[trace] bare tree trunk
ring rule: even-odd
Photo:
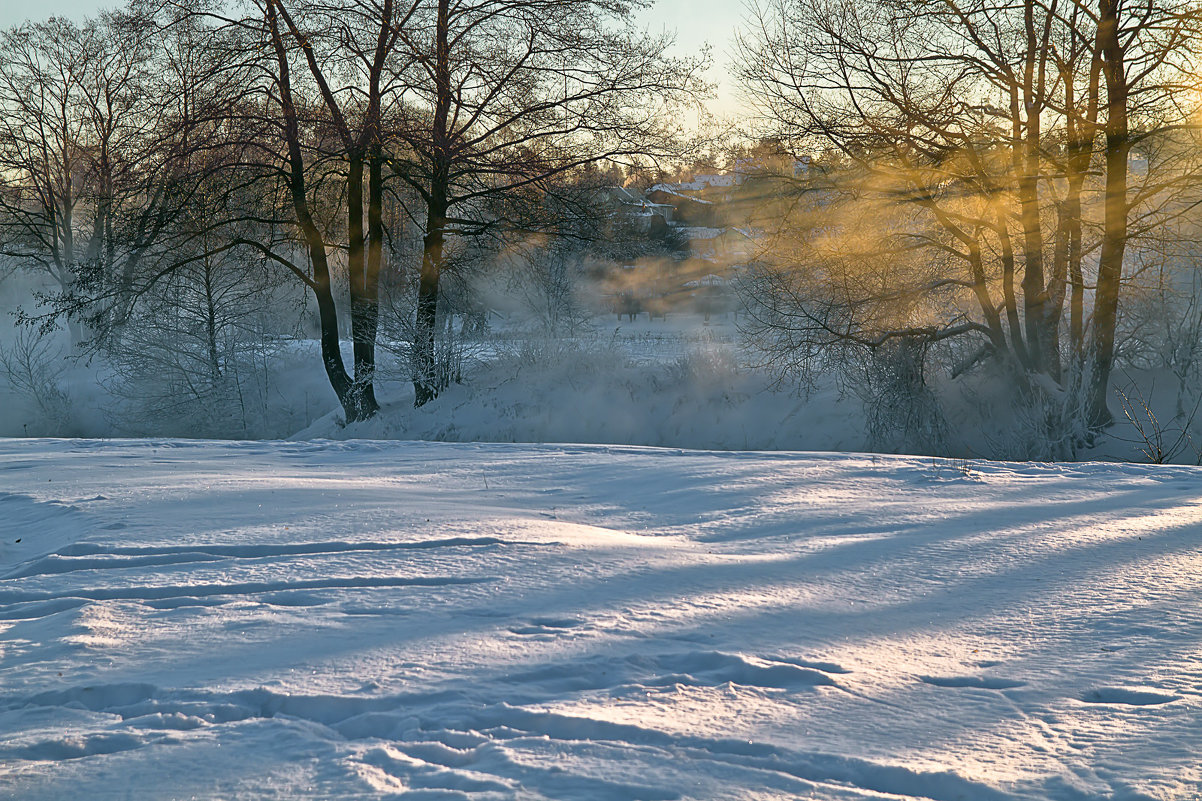
[[[423,258],[419,281],[416,315],[415,354],[416,358],[414,383],[415,393],[415,406],[421,406],[435,398],[441,389],[436,363],[436,348],[437,314],[442,266],[443,268],[446,222],[445,190],[441,198],[435,193],[428,205],[427,231],[424,239]]]
[[[1068,274],[1071,288],[1069,334],[1074,357],[1079,366],[1084,350],[1084,280],[1082,268],[1083,249],[1082,242],[1081,202],[1082,176],[1070,179],[1068,192],[1065,202],[1065,222],[1068,227]]]
[[[350,153],[347,192],[349,245],[348,252],[348,266],[351,336],[353,345],[354,377],[351,390],[352,402],[356,407],[359,419],[365,419],[374,415],[380,409],[374,393],[376,320],[379,314],[373,295],[379,296],[368,276],[363,220],[363,185],[364,159],[361,150],[355,149]]]
[[[1085,107],[1082,113],[1074,81],[1073,64],[1083,55],[1077,48],[1086,46],[1074,44],[1069,60],[1061,69],[1064,91],[1065,124],[1068,149],[1066,163],[1066,193],[1062,206],[1061,229],[1067,236],[1067,279],[1070,287],[1069,306],[1069,327],[1070,345],[1075,368],[1079,369],[1083,366],[1085,343],[1083,254],[1082,195],[1084,184],[1093,158],[1099,106],[1099,87],[1101,62],[1094,46],[1091,53],[1088,79],[1084,94]],[[1083,11],[1083,4],[1075,2],[1070,13],[1074,30]]]
[[[206,344],[208,352],[210,379],[211,384],[216,388],[221,376],[220,356],[218,345],[217,300],[213,280],[214,267],[211,258],[207,257],[203,261],[203,275],[205,327]]]
[[[344,42],[368,67],[367,107],[361,130],[355,135],[337,99],[309,38],[298,26],[286,9],[275,0],[280,9],[280,16],[300,46],[347,155],[348,270],[350,301],[350,325],[354,362],[354,375],[349,392],[349,406],[354,407],[354,419],[368,419],[380,409],[373,389],[376,370],[376,343],[379,319],[379,279],[382,262],[384,230],[383,219],[383,162],[381,80],[386,61],[405,23],[418,7],[414,3],[403,21],[396,21],[393,0],[364,5],[379,25],[373,54]],[[367,192],[368,231],[364,233],[364,164],[368,169]],[[353,418],[348,408],[348,420]]]
[[[283,127],[288,153],[288,185],[298,225],[307,249],[312,268],[311,288],[318,306],[322,359],[329,381],[343,409],[347,424],[362,419],[361,410],[354,393],[352,380],[346,370],[340,348],[337,313],[324,240],[309,211],[304,174],[304,163],[300,143],[299,123],[291,89],[290,74],[287,56],[277,23],[275,2],[267,2],[267,17],[279,70],[280,101],[284,119]]]
[[[434,156],[434,167],[427,199],[427,217],[417,301],[414,349],[416,374],[414,378],[415,406],[421,406],[436,397],[441,388],[436,369],[436,329],[440,279],[444,261],[449,189],[449,113],[453,98],[450,77],[449,28],[449,0],[438,0],[435,77],[436,100],[431,143]]]
[[[1022,110],[1018,109],[1019,95],[1013,92],[1011,105],[1016,135],[1014,161],[1023,237],[1023,276],[1021,284],[1024,298],[1024,313],[1028,356],[1032,370],[1051,374],[1050,353],[1058,347],[1054,330],[1049,329],[1049,299],[1044,268],[1044,242],[1039,195],[1042,124],[1041,117],[1045,101],[1044,52],[1036,32],[1033,0],[1024,0],[1024,25],[1026,37],[1026,49],[1021,89]]]
[[[1094,307],[1089,404],[1090,425],[1101,427],[1112,423],[1113,417],[1107,406],[1109,379],[1113,363],[1118,304],[1128,225],[1127,175],[1130,146],[1127,111],[1128,91],[1124,51],[1119,35],[1119,0],[1099,0],[1098,46],[1102,57],[1102,69],[1106,82],[1105,161],[1106,165],[1104,218]]]
[[[384,0],[380,28],[369,76],[368,107],[361,141],[365,144],[367,152],[368,182],[366,254],[362,262],[362,285],[352,279],[352,326],[354,337],[356,382],[361,382],[363,403],[368,417],[380,408],[373,392],[376,367],[376,342],[379,324],[379,282],[383,259],[384,232],[383,213],[383,165],[384,161],[380,80],[384,61],[393,37],[394,13],[392,0]],[[358,235],[362,245],[361,200],[351,204],[359,226]],[[362,164],[359,172],[361,188]]]
[[[995,351],[1000,354],[1005,352],[1006,348],[1005,338],[999,315],[990,295],[988,287],[979,243],[974,236],[968,244],[968,251],[970,271],[972,276],[972,287],[989,331],[990,342]]]
[[[1011,337],[1011,347],[1020,364],[1026,369],[1030,369],[1031,363],[1018,310],[1015,289],[1015,258],[1007,220],[1004,212],[998,211],[998,234],[1001,248],[1002,282],[1003,301],[1005,306],[1008,325]]]
[[[379,281],[382,267],[384,231],[383,214],[383,153],[378,139],[370,148],[368,164],[369,173],[368,196],[368,232],[366,262],[360,308],[354,324],[358,333],[356,337],[356,379],[362,370],[369,378],[366,386],[365,401],[378,409],[374,393],[374,378],[376,367],[375,348],[379,324]]]
[[[1059,383],[1061,379],[1060,326],[1063,315],[1063,308],[1068,282],[1067,278],[1069,241],[1064,205],[1057,202],[1055,209],[1055,226],[1051,267],[1051,274],[1046,288],[1043,326],[1044,330],[1044,352],[1043,356],[1045,371]]]

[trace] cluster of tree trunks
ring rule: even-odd
[[[668,57],[669,37],[645,34],[626,23],[637,3],[597,0],[254,0],[196,10],[189,4],[139,5],[78,25],[62,20],[16,27],[0,40],[0,225],[6,255],[42,264],[60,283],[49,313],[68,316],[82,341],[116,336],[133,303],[158,280],[195,261],[235,249],[283,268],[307,288],[317,309],[323,366],[349,423],[377,413],[375,383],[382,272],[407,254],[398,244],[415,232],[422,243],[420,263],[414,266],[413,385],[418,406],[443,389],[435,365],[440,289],[447,267],[448,242],[492,233],[519,238],[554,229],[555,188],[595,163],[673,153],[680,140],[679,118],[652,111],[692,103],[700,88],[701,60]],[[353,362],[348,368],[340,343],[339,313],[344,271]],[[153,86],[162,71],[178,73],[177,86]]]
[[[899,248],[917,248],[959,267],[936,278],[901,278],[874,297],[866,291],[845,306],[895,304],[896,294],[924,295],[928,304],[911,304],[911,320],[887,313],[865,321],[831,324],[828,303],[815,336],[872,344],[905,335],[937,340],[952,336],[981,336],[988,352],[1013,363],[1035,381],[1047,380],[1079,395],[1088,425],[1101,428],[1113,419],[1106,405],[1125,278],[1124,260],[1134,239],[1155,236],[1157,225],[1190,207],[1200,174],[1196,131],[1198,99],[1191,56],[1202,36],[1202,11],[1174,0],[1128,7],[1120,0],[972,0],[967,3],[924,0],[903,4],[777,0],[762,7],[756,35],[742,38],[743,74],[783,140],[821,151],[831,168],[820,173],[827,191],[874,197],[895,209],[917,209],[878,238],[879,258],[895,258]],[[976,313],[954,302],[932,311],[956,289],[970,291]],[[1128,184],[1131,159],[1142,147],[1146,170],[1135,187]]]

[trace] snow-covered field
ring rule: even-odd
[[[1112,464],[1024,465],[851,455],[715,453],[617,447],[371,442],[220,443],[189,441],[6,440],[0,448],[0,797],[14,799],[613,799],[1198,799],[1202,792],[1202,470]]]

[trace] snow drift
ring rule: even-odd
[[[477,445],[391,442],[0,441],[0,665],[0,798],[795,799],[1183,799],[1202,790],[1196,754],[1202,739],[1202,607],[1199,584],[1202,473],[1191,468],[983,463],[896,457],[696,452],[625,447]]]

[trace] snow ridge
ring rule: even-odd
[[[9,480],[0,509],[0,798],[425,799],[626,801],[630,799],[1049,799],[1187,799],[1202,791],[1196,754],[1202,731],[1201,470],[1120,465],[1022,465],[860,455],[719,453],[647,448],[360,442],[266,443],[0,441],[0,469]]]

